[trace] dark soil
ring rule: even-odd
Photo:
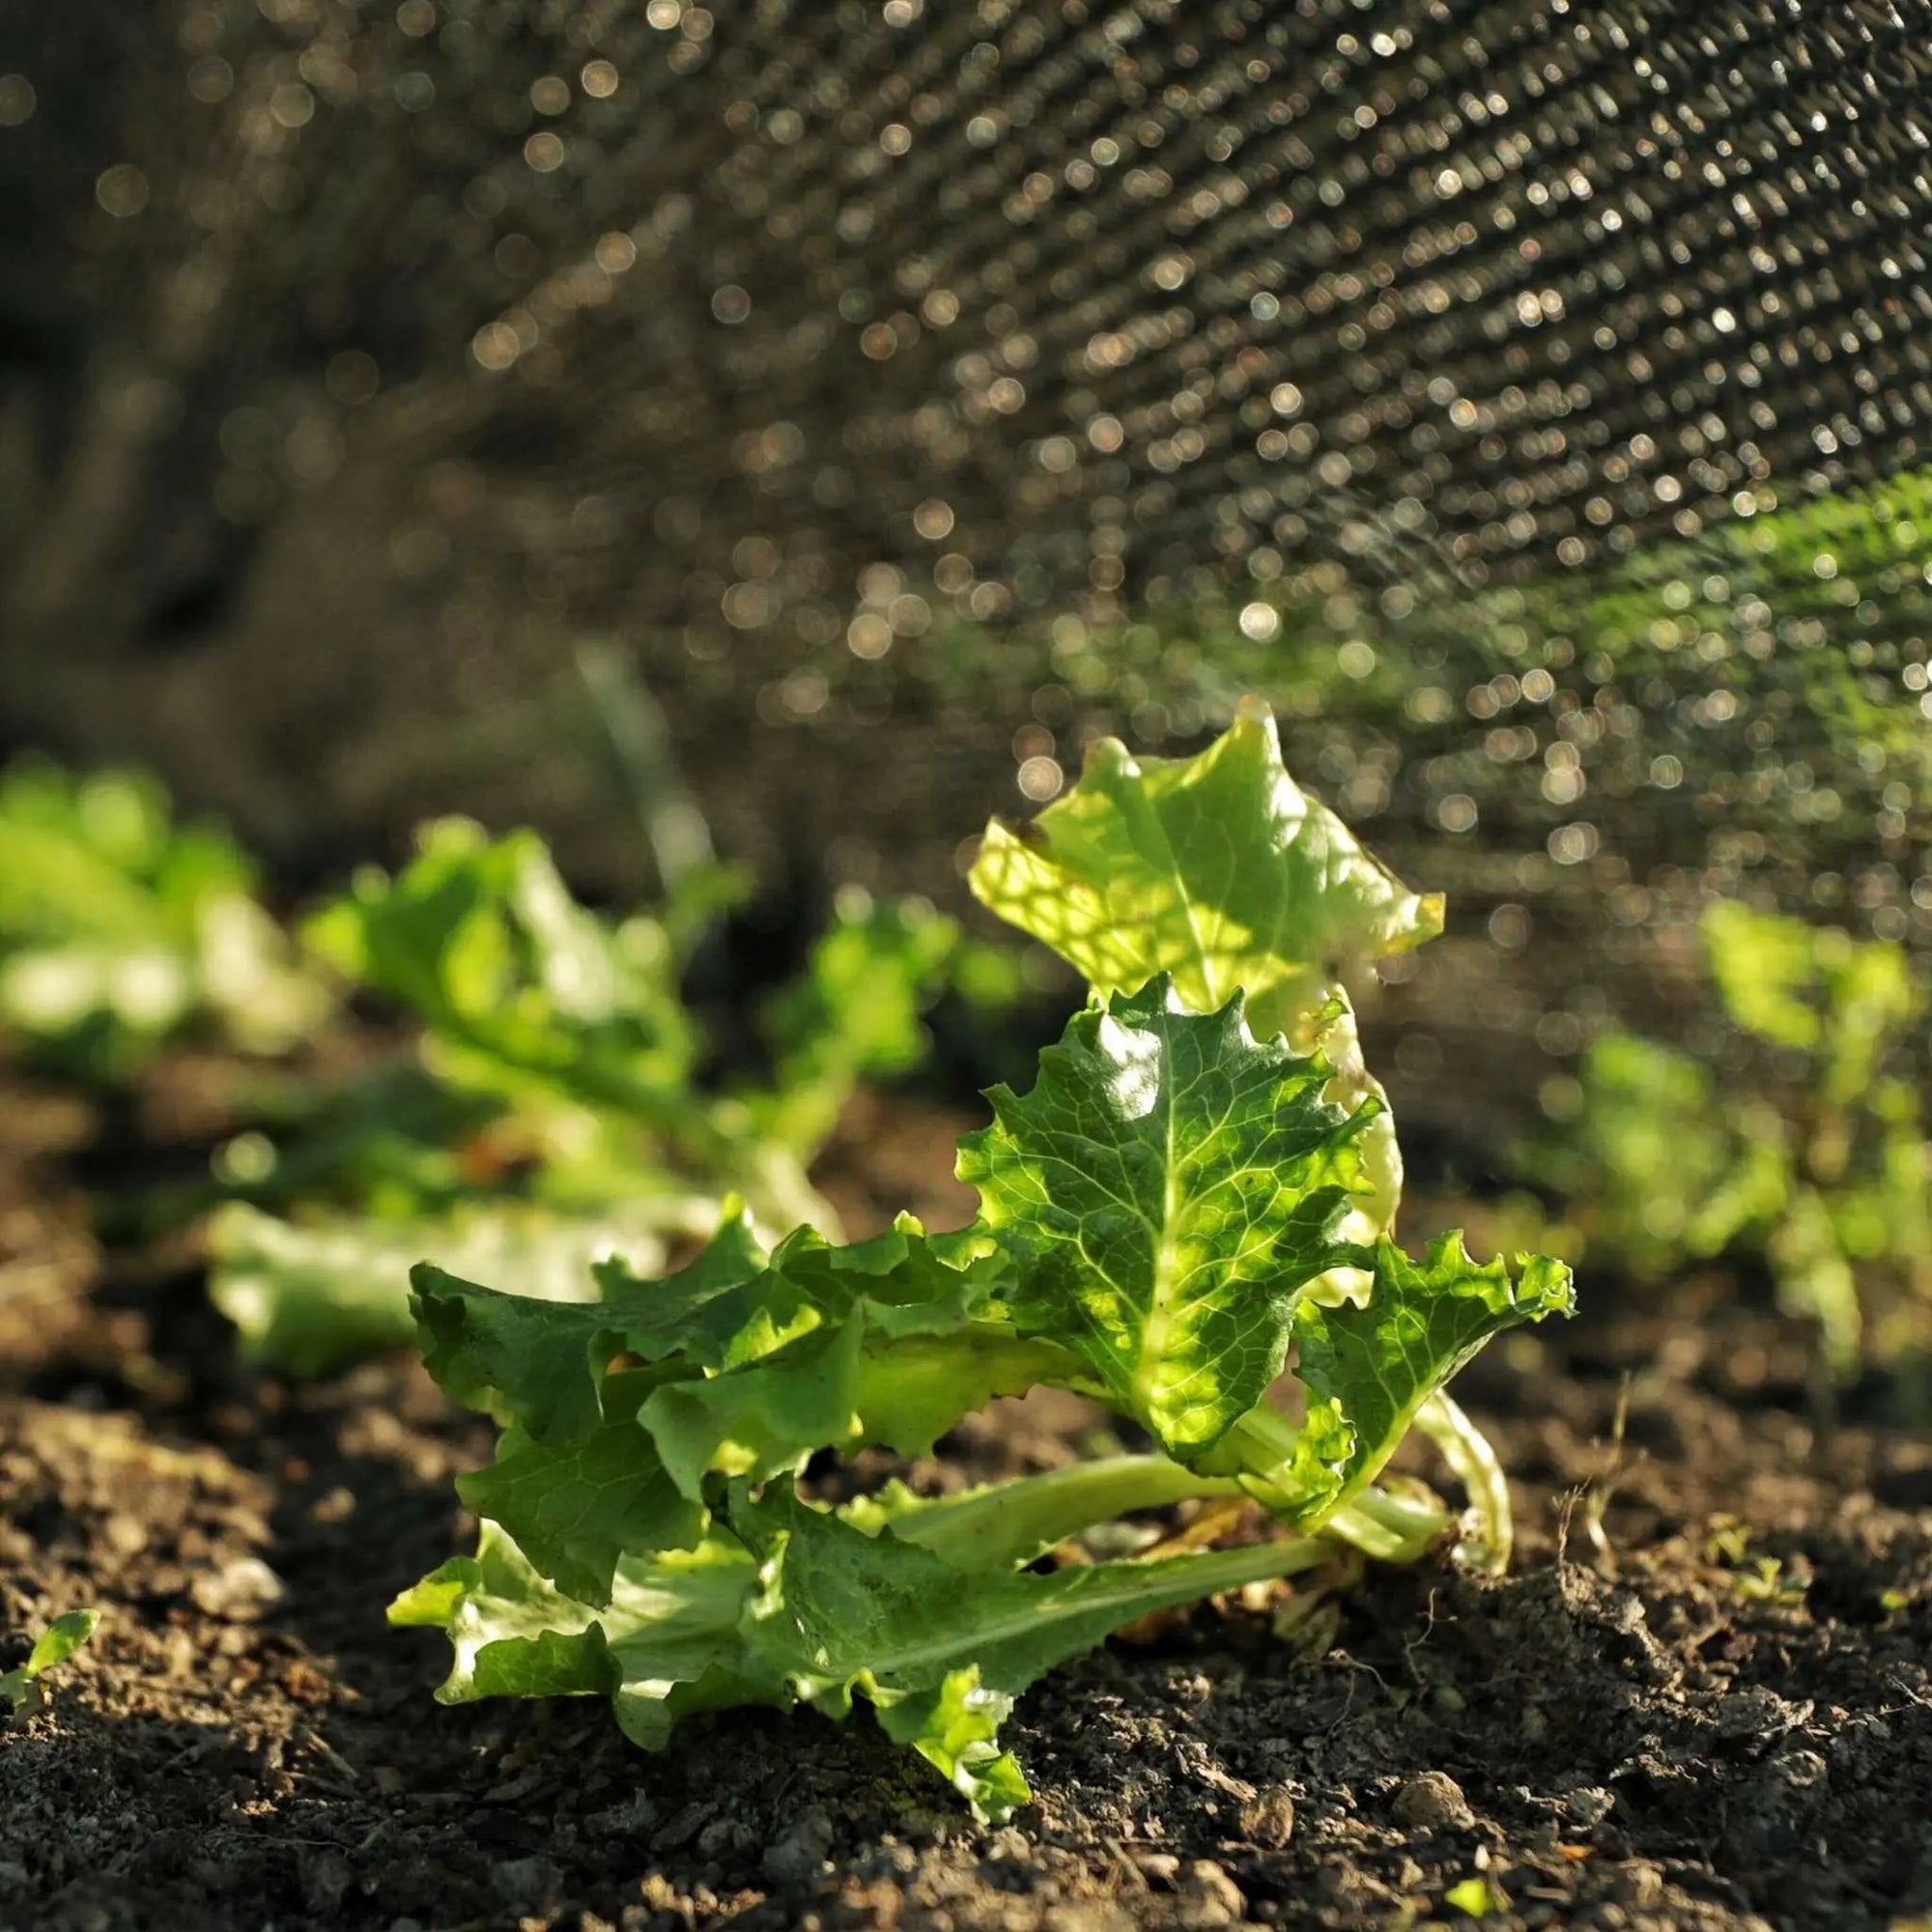
[[[1932,1906],[1932,1440],[1813,1418],[1801,1335],[1690,1285],[1664,1317],[1598,1304],[1575,1326],[1492,1352],[1463,1384],[1517,1478],[1522,1548],[1506,1581],[1481,1582],[1445,1564],[1374,1576],[1284,1642],[1265,1614],[1225,1605],[1067,1667],[1025,1698],[1009,1733],[1038,1798],[1012,1828],[979,1830],[943,1787],[867,1726],[751,1713],[694,1723],[658,1758],[628,1747],[600,1703],[438,1708],[440,1639],[384,1628],[384,1604],[460,1538],[450,1481],[487,1439],[400,1359],[301,1389],[245,1374],[201,1298],[189,1253],[97,1250],[60,1151],[89,1131],[69,1102],[0,1089],[0,1616],[12,1663],[29,1632],[64,1608],[99,1604],[100,1634],[51,1684],[47,1708],[0,1731],[0,1926],[79,1932],[148,1928],[847,1928],[1346,1927],[1466,1922],[1444,1895],[1467,1879],[1489,1880],[1497,1926],[1891,1927]],[[874,1112],[832,1172],[858,1216],[876,1196],[943,1202],[950,1124]],[[961,1433],[953,1460],[983,1471],[1063,1456],[1066,1414],[1019,1406]]]

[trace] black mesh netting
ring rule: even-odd
[[[1608,1015],[1687,983],[1677,918],[1713,890],[1749,892],[1897,939],[1932,926],[1923,855],[1931,493],[1917,478],[1932,394],[1928,8],[1773,0],[1676,6],[1370,0],[1219,5],[684,4],[684,0],[176,0],[147,8],[73,0],[0,17],[0,604],[14,727],[87,754],[139,753],[280,853],[320,863],[437,807],[540,820],[592,871],[622,882],[636,839],[600,775],[578,647],[615,639],[656,696],[724,843],[776,868],[927,884],[983,811],[1049,797],[1099,730],[1155,749],[1193,743],[1250,686],[1277,700],[1296,767],[1413,877],[1452,891],[1459,923],[1425,974],[1429,1010],[1508,1104],[1536,1087],[1511,1039],[1562,1058]]]

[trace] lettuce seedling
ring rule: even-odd
[[[58,1063],[100,1079],[128,1073],[158,1044],[198,1027],[248,1051],[279,1052],[301,1038],[327,1015],[330,1002],[321,980],[303,968],[255,894],[254,873],[241,851],[217,829],[175,824],[159,787],[134,773],[105,773],[78,781],[39,760],[22,759],[0,776],[0,1023]]]
[[[573,899],[540,838],[527,831],[494,839],[467,819],[425,825],[413,860],[395,877],[372,867],[306,924],[307,943],[346,980],[404,1008],[422,1027],[413,1085],[388,1066],[316,1105],[281,1147],[256,1134],[232,1147],[222,1164],[242,1175],[264,1166],[256,1190],[298,1212],[289,1221],[232,1201],[211,1222],[212,1294],[256,1357],[304,1375],[408,1339],[412,1327],[403,1279],[408,1258],[437,1252],[458,1269],[517,1279],[525,1293],[571,1300],[593,1293],[589,1262],[621,1251],[641,1268],[661,1265],[668,1240],[710,1233],[730,1191],[768,1233],[806,1223],[836,1234],[837,1220],[805,1173],[860,1080],[898,1076],[919,1065],[928,1045],[921,1015],[968,962],[983,969],[982,953],[924,901],[876,902],[861,892],[843,894],[800,980],[774,994],[762,1017],[773,1065],[770,1079],[711,1092],[696,1077],[704,1041],[679,989],[684,957],[729,887],[716,867],[687,876],[656,911],[610,922]]]
[[[847,887],[837,895],[832,923],[813,948],[802,974],[768,997],[758,1017],[774,1064],[770,1086],[742,1088],[737,1096],[759,1136],[808,1159],[829,1137],[841,1112],[860,1083],[902,1077],[923,1065],[929,1043],[922,1015],[950,983],[968,990],[1012,965],[1009,957],[964,940],[956,924],[920,898],[877,901],[861,889]],[[1011,990],[996,989],[987,1005],[1010,1004]]]
[[[308,920],[303,936],[346,980],[388,995],[425,1027],[421,1057],[444,1084],[520,1111],[531,1143],[541,1149],[546,1134],[567,1139],[579,1119],[602,1116],[643,1122],[670,1134],[696,1131],[687,1113],[690,1079],[700,1042],[676,993],[677,963],[663,923],[645,917],[611,925],[573,899],[539,838],[526,831],[493,839],[469,820],[444,818],[419,829],[415,858],[394,878],[372,867],[357,873],[350,892]]]
[[[1440,902],[1409,894],[1287,776],[1270,717],[1248,708],[1199,758],[1137,762],[1114,743],[1098,748],[1079,787],[1023,835],[993,828],[972,875],[976,893],[1087,974],[1094,992],[1023,1094],[994,1089],[991,1122],[960,1143],[958,1172],[980,1198],[969,1228],[931,1236],[911,1219],[849,1247],[803,1226],[772,1247],[736,1208],[691,1264],[667,1277],[605,1262],[592,1299],[566,1304],[480,1285],[429,1263],[413,1270],[413,1302],[428,1369],[449,1394],[502,1425],[496,1462],[459,1484],[483,1523],[476,1554],[445,1564],[393,1605],[393,1621],[446,1630],[456,1658],[440,1696],[605,1694],[632,1738],[658,1747],[685,1715],[730,1705],[808,1706],[841,1719],[860,1701],[989,1819],[1009,1816],[1028,1788],[997,1732],[1014,1698],[1046,1670],[1147,1613],[1316,1568],[1347,1549],[1412,1561],[1448,1537],[1455,1520],[1432,1495],[1378,1480],[1411,1427],[1435,1438],[1475,1505],[1466,1553],[1495,1567],[1509,1550],[1507,1494],[1492,1453],[1443,1385],[1492,1334],[1571,1307],[1569,1271],[1547,1258],[1476,1264],[1453,1235],[1412,1259],[1390,1236],[1400,1175],[1385,1097],[1365,1071],[1339,975],[1345,965],[1417,943],[1440,924]],[[797,1488],[812,1458],[873,1447],[916,1458],[991,1399],[1045,1385],[1090,1397],[1154,1445],[936,1500],[894,1484],[833,1508]],[[1245,1547],[1036,1569],[1042,1555],[1141,1510],[1229,1497],[1263,1504],[1270,1538]]]
[[[716,1223],[718,1208],[711,1197],[664,1194],[605,1212],[563,1213],[538,1200],[468,1199],[434,1214],[388,1216],[327,1212],[288,1220],[236,1200],[221,1205],[207,1223],[211,1298],[243,1337],[252,1354],[298,1377],[319,1376],[362,1356],[407,1344],[415,1333],[407,1294],[399,1289],[412,1261],[429,1247],[465,1271],[516,1279],[525,1294],[578,1301],[596,1293],[591,1266],[615,1252],[641,1265],[662,1264],[673,1236],[702,1236]]]
[[[1826,1361],[1840,1377],[1856,1373],[1865,1338],[1867,1292],[1887,1277],[1913,1285],[1921,1308],[1932,1295],[1932,1173],[1920,1098],[1905,1060],[1925,1005],[1902,949],[1730,901],[1713,903],[1699,923],[1706,962],[1721,1009],[1753,1049],[1747,1080],[1722,1083],[1703,1062],[1659,1042],[1618,1032],[1594,1041],[1584,1062],[1581,1105],[1566,1145],[1541,1162],[1544,1177],[1588,1204],[1580,1215],[1585,1237],[1647,1279],[1733,1248],[1764,1257],[1784,1307],[1816,1322]]]
[[[0,1675],[0,1701],[13,1713],[39,1708],[41,1680],[90,1641],[100,1620],[99,1609],[88,1607],[59,1615],[39,1634],[23,1663]]]

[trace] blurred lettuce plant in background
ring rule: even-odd
[[[1763,1258],[1783,1306],[1817,1322],[1826,1360],[1839,1377],[1854,1375],[1866,1349],[1886,1360],[1921,1337],[1932,1303],[1932,1179],[1921,1097],[1908,1060],[1927,1001],[1902,948],[1722,899],[1705,910],[1699,929],[1704,966],[1723,1013],[1750,1045],[1738,1078],[1678,1049],[1622,1031],[1596,1039],[1584,1058],[1577,1118],[1545,1174],[1580,1203],[1587,1240],[1647,1280],[1732,1249]]]
[[[129,1071],[159,1043],[197,1032],[248,1053],[280,1052],[305,1037],[327,1018],[332,1000],[322,979],[303,964],[257,897],[254,867],[236,844],[216,828],[178,825],[162,788],[140,774],[112,771],[76,779],[39,759],[22,759],[0,774],[0,1031],[23,1037],[45,1057],[78,1070],[101,1074]]]

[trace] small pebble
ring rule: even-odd
[[[196,1577],[189,1591],[197,1606],[207,1614],[236,1622],[253,1621],[286,1595],[285,1585],[270,1568],[257,1556],[239,1557]]]
[[[1245,1916],[1245,1900],[1237,1885],[1220,1864],[1211,1861],[1196,1861],[1185,1869],[1185,1888],[1190,1899],[1179,1915],[1179,1922],[1194,1932],[1214,1932],[1214,1928],[1234,1925]]]
[[[833,1837],[831,1822],[823,1811],[808,1808],[763,1854],[760,1865],[764,1875],[772,1884],[795,1888],[808,1885],[821,1874]]]
[[[1615,1794],[1606,1787],[1579,1784],[1564,1791],[1559,1800],[1566,1818],[1575,1825],[1585,1830],[1593,1829],[1609,1816],[1616,1803]]]
[[[564,1878],[560,1867],[552,1861],[539,1855],[497,1861],[492,1867],[492,1878],[497,1889],[505,1899],[520,1905],[536,1906],[552,1901],[562,1892]]]
[[[1462,1788],[1444,1772],[1424,1772],[1405,1781],[1395,1794],[1392,1809],[1397,1822],[1419,1832],[1468,1829],[1475,1819]]]
[[[145,1548],[148,1541],[148,1528],[136,1518],[127,1514],[117,1513],[108,1517],[102,1527],[103,1540],[114,1554],[123,1558],[131,1557]]]
[[[1239,1822],[1243,1837],[1264,1849],[1283,1849],[1290,1843],[1294,1829],[1295,1811],[1292,1795],[1286,1786],[1277,1784],[1264,1789],[1240,1807]]]

